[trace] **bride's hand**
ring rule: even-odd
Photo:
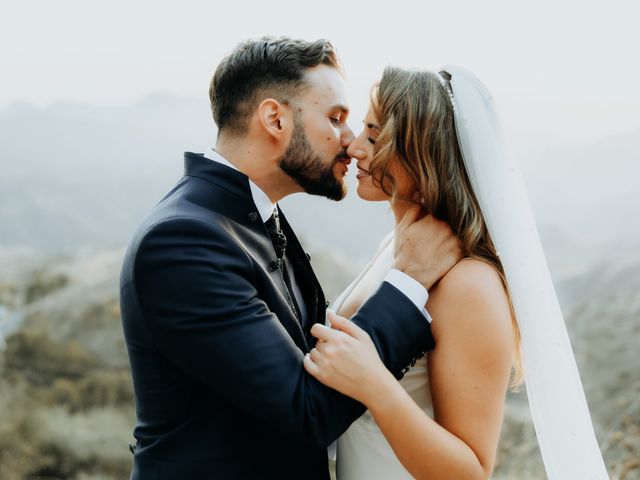
[[[307,372],[324,384],[367,405],[373,399],[379,396],[391,382],[395,383],[395,379],[386,368],[380,359],[376,349],[368,334],[354,323],[349,320],[329,312],[330,327],[315,323],[311,330],[312,335],[318,339],[317,345],[304,357],[304,366]]]

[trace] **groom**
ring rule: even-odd
[[[346,123],[348,111],[340,68],[332,45],[325,41],[310,42],[267,38],[242,44],[218,65],[209,93],[213,114],[219,130],[216,148],[201,154],[185,153],[185,175],[145,218],[130,243],[121,273],[121,310],[136,396],[137,417],[132,479],[329,479],[326,447],[365,411],[362,405],[324,386],[305,373],[302,357],[314,346],[309,327],[325,320],[325,300],[308,258],[276,202],[290,194],[302,191],[340,201],[345,194],[345,176],[350,159],[344,153],[354,135]],[[457,243],[446,225],[427,218],[411,224],[408,220],[397,236],[396,265],[380,288],[352,319],[370,334],[386,366],[398,377],[412,360],[434,345],[423,311],[428,289],[459,259]],[[348,241],[335,232],[335,248]]]

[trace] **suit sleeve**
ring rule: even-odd
[[[323,385],[307,374],[303,367],[303,355],[276,317],[258,296],[255,286],[255,265],[246,253],[220,225],[210,225],[198,220],[180,218],[170,220],[156,226],[145,235],[137,251],[134,278],[139,303],[147,326],[157,347],[164,356],[186,374],[229,402],[306,443],[325,446],[337,438],[365,410],[361,404]],[[370,334],[385,365],[399,378],[406,366],[433,343],[429,327],[421,313],[401,292],[385,282],[352,320]]]

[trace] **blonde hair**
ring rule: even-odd
[[[522,369],[520,351],[520,334],[503,267],[489,234],[479,205],[472,188],[464,165],[455,130],[453,105],[450,98],[449,75],[445,72],[441,72],[442,79],[438,79],[438,74],[426,71],[410,71],[388,66],[384,71],[381,79],[372,92],[372,105],[380,126],[380,133],[376,141],[374,155],[369,169],[376,184],[393,199],[398,198],[397,183],[392,173],[393,168],[400,167],[405,170],[416,186],[423,200],[424,212],[448,223],[458,238],[464,256],[484,261],[494,267],[501,279],[509,300],[516,344],[511,386],[515,388],[522,383]]]

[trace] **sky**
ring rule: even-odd
[[[345,65],[348,91],[352,107],[352,125],[357,129],[366,110],[368,90],[386,65],[433,69],[451,63],[465,66],[482,79],[494,95],[507,130],[514,139],[539,137],[547,143],[580,144],[613,135],[640,131],[640,63],[637,51],[640,41],[637,25],[640,9],[636,1],[475,1],[377,1],[357,2],[326,0],[321,2],[283,1],[172,2],[152,1],[22,0],[18,2],[0,0],[0,109],[14,102],[27,102],[42,107],[58,102],[73,102],[104,106],[127,105],[157,91],[206,100],[210,77],[220,59],[243,39],[268,35],[284,35],[308,39],[327,38],[334,43]]]

